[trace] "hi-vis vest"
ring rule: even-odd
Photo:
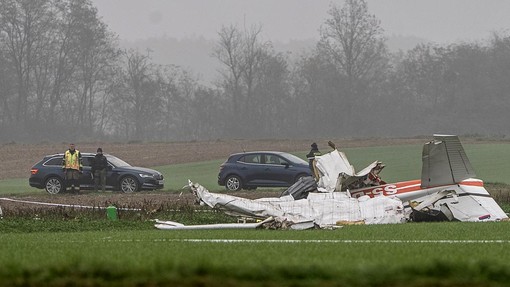
[[[63,167],[67,169],[72,169],[79,170],[82,165],[82,164],[79,157],[79,152],[77,149],[72,155],[68,149],[65,153],[64,158],[64,165]]]

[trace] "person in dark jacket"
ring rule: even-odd
[[[97,192],[98,190],[98,186],[100,183],[102,192],[105,192],[107,166],[108,166],[107,160],[105,156],[103,154],[102,148],[98,148],[95,156],[92,163],[91,167],[91,171],[93,175],[94,179],[94,191]]]
[[[317,179],[318,175],[315,169],[314,164],[315,156],[320,156],[321,154],[316,143],[315,142],[311,144],[311,149],[309,153],[306,156],[309,162],[309,166],[313,176]]]

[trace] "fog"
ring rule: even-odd
[[[127,142],[207,140],[233,138],[325,138],[418,136],[439,133],[488,136],[506,138],[510,133],[510,103],[508,99],[510,64],[510,1],[440,0],[350,0],[346,1],[302,0],[149,0],[92,0],[88,1],[48,0],[21,5],[22,0],[0,1],[0,76],[0,142],[118,141]],[[356,19],[363,19],[366,25],[354,26]],[[355,41],[343,41],[356,34]],[[33,26],[23,26],[29,18]]]
[[[222,25],[236,24],[249,26],[253,24],[261,24],[263,28],[263,35],[273,42],[294,40],[319,39],[318,29],[327,17],[327,12],[331,4],[341,5],[345,1],[315,0],[186,0],[151,0],[147,1],[131,0],[93,0],[100,15],[113,31],[117,33],[121,39],[132,41],[154,37],[187,38],[202,37],[215,40]],[[445,43],[476,40],[487,38],[491,33],[510,29],[510,2],[505,0],[484,1],[480,0],[368,0],[369,11],[379,19],[387,36],[397,35],[422,38],[432,42]]]
[[[297,58],[304,52],[314,48],[320,36],[319,31],[328,17],[327,13],[332,5],[341,5],[345,1],[333,0],[277,0],[213,0],[209,1],[195,0],[149,1],[127,0],[92,0],[103,20],[119,37],[122,47],[127,49],[150,50],[154,61],[161,64],[181,66],[197,74],[203,84],[210,84],[216,80],[220,63],[210,55],[215,43],[218,39],[218,33],[223,26],[236,25],[248,28],[256,24],[262,27],[261,37],[265,40],[271,41],[275,50],[288,53]],[[408,50],[414,48],[417,44],[430,42],[445,45],[454,43],[484,41],[490,38],[493,33],[507,33],[510,28],[510,1],[500,0],[490,1],[466,0],[367,0],[369,11],[379,19],[391,51]]]

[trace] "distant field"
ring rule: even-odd
[[[349,160],[354,166],[356,170],[360,170],[375,160],[382,161],[386,166],[381,174],[384,180],[391,182],[413,179],[418,179],[421,177],[422,159],[422,145],[403,145],[399,146],[370,147],[364,148],[348,148],[344,150]],[[510,144],[504,143],[499,143],[489,144],[486,143],[482,144],[463,144],[467,155],[478,177],[486,182],[510,184]]]
[[[346,148],[342,150],[347,156],[351,164],[359,171],[371,163],[376,160],[382,161],[386,166],[381,175],[384,180],[388,182],[395,182],[421,178],[422,159],[421,161],[422,145],[401,145],[397,146],[372,147],[352,148]],[[510,155],[510,144],[469,144],[464,146],[467,154],[477,174],[477,177],[487,182],[510,184],[510,167],[507,157],[501,155]],[[198,182],[212,191],[222,190],[225,188],[217,186],[217,181],[218,167],[225,159],[204,162],[155,167],[165,174],[166,181],[165,186],[171,190],[177,190],[187,183],[188,178],[197,183]],[[298,156],[304,158],[305,151],[294,153]]]
[[[399,145],[375,147],[346,148],[342,150],[356,170],[360,170],[375,160],[382,161],[386,166],[381,175],[386,182],[393,182],[421,178],[421,160],[422,144],[419,145]],[[498,143],[490,144],[484,143],[482,144],[464,144],[468,156],[478,177],[486,182],[510,184],[510,166],[509,162],[510,154],[510,143]],[[187,184],[188,179],[199,183],[212,191],[224,190],[224,188],[217,185],[217,177],[219,166],[225,159],[221,159],[181,164],[158,166],[154,167],[165,175],[165,190],[177,191]],[[31,192],[41,192],[28,186],[28,178],[14,179],[0,180],[0,194],[5,194]],[[303,158],[307,151],[293,153]]]
[[[154,229],[151,223],[104,222],[70,221],[61,222],[13,221],[0,220],[0,261],[0,286],[117,286],[323,286],[504,286],[510,282],[510,241],[508,235],[510,222],[488,223],[416,223],[393,225],[349,226],[336,230],[279,231],[271,230],[204,230],[166,231]],[[31,225],[32,232],[20,232],[24,225]],[[88,225],[93,225],[98,231],[88,230]]]

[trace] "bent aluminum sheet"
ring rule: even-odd
[[[315,157],[316,162],[316,166],[319,171],[319,179],[317,184],[318,186],[317,190],[321,192],[329,192],[340,191],[339,186],[342,184],[346,186],[369,174],[380,162],[379,161],[375,161],[368,166],[357,173],[356,173],[354,168],[349,162],[345,154],[335,149],[332,151],[323,155]],[[341,178],[344,182],[338,182]]]
[[[388,223],[400,223],[404,221],[403,206],[401,201],[396,198],[385,197],[369,198],[368,196],[360,198],[351,198],[344,192],[318,193],[309,193],[306,199],[295,200],[289,195],[277,198],[248,199],[224,194],[212,193],[199,184],[190,181],[189,185],[192,192],[200,202],[212,208],[222,210],[229,214],[239,216],[247,216],[257,218],[264,218],[273,217],[278,221],[288,221],[293,223],[312,222],[322,228],[335,225],[339,222],[357,222],[362,221],[367,224]]]
[[[415,209],[420,210],[426,207],[433,209],[440,210],[443,205],[449,208],[455,220],[464,221],[472,221],[476,222],[483,221],[494,221],[507,220],[508,216],[495,201],[483,186],[468,185],[464,184],[460,184],[451,186],[447,189],[439,191],[436,193],[426,197],[416,199],[417,202],[422,202]],[[481,180],[471,179],[473,181],[477,181],[481,182]]]

